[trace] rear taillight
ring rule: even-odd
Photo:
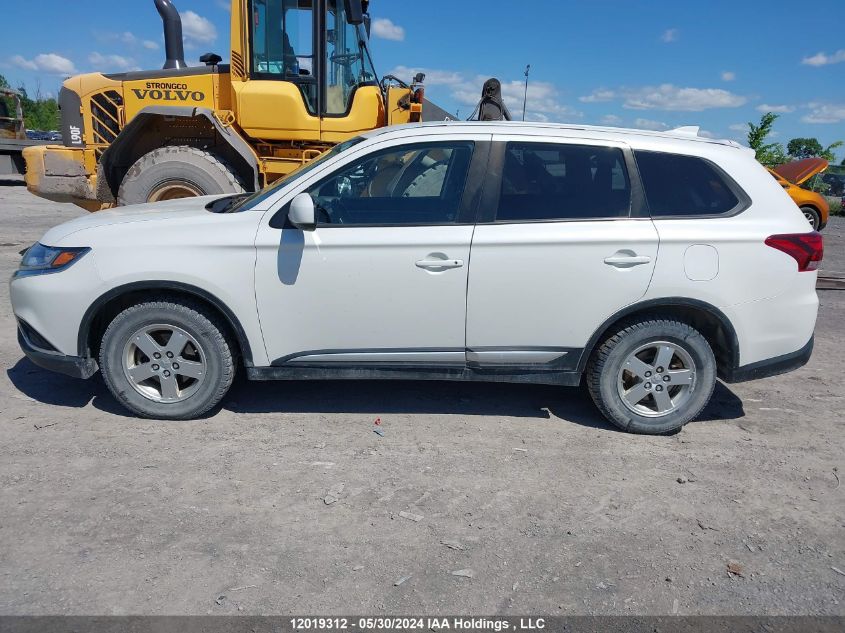
[[[816,232],[808,233],[772,235],[765,240],[766,245],[788,254],[796,260],[799,272],[813,271],[818,269],[823,257],[823,239],[820,233]]]

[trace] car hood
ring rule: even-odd
[[[819,173],[823,172],[828,167],[829,163],[827,160],[820,158],[809,158],[807,159],[791,162],[774,168],[774,171],[786,180],[796,185],[800,185]]]
[[[80,231],[113,225],[130,223],[154,221],[164,221],[177,218],[183,220],[189,220],[195,217],[197,221],[212,221],[216,216],[205,209],[207,203],[225,196],[216,195],[202,197],[188,198],[165,202],[136,205],[92,213],[75,219],[50,229],[41,240],[43,244],[52,246],[57,245],[64,239]]]

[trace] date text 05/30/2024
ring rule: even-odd
[[[406,630],[492,631],[498,633],[502,631],[522,631],[541,630],[545,628],[545,620],[541,618],[490,618],[468,617],[362,617],[358,618],[332,617],[295,617],[290,619],[290,625],[295,630],[346,630],[355,629],[368,631],[375,630],[387,630],[391,631]]]

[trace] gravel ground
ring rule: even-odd
[[[0,614],[385,614],[389,613],[716,614],[845,614],[845,459],[843,360],[845,356],[845,291],[823,291],[815,354],[808,366],[793,374],[729,387],[720,385],[702,418],[671,437],[640,437],[617,432],[601,419],[582,390],[534,386],[430,383],[237,383],[218,413],[205,421],[165,423],[133,419],[115,404],[98,377],[86,382],[44,372],[21,358],[5,283],[0,290],[0,359],[7,370],[0,383]],[[19,260],[18,252],[56,224],[82,211],[33,198],[19,183],[0,185],[0,274],[7,279]],[[836,218],[827,229],[827,270],[845,271],[845,222]],[[384,438],[374,433],[374,419],[381,418]]]

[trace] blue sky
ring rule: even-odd
[[[743,139],[743,126],[768,109],[782,113],[775,140],[783,142],[797,136],[816,136],[824,145],[845,138],[845,0],[818,0],[804,9],[795,1],[724,0],[525,0],[521,3],[484,0],[441,1],[372,0],[371,11],[375,24],[372,48],[378,72],[410,77],[414,69],[427,72],[428,98],[466,117],[477,100],[483,80],[494,75],[502,80],[511,110],[520,116],[525,65],[531,64],[527,114],[529,119],[661,129],[691,124],[716,137]],[[27,26],[6,30],[0,49],[0,70],[14,86],[24,81],[30,92],[56,93],[64,73],[158,68],[163,60],[161,23],[151,0],[87,0],[83,3],[54,0],[40,0],[35,3],[15,2],[4,8],[7,23]],[[210,50],[229,58],[228,0],[174,0],[183,15],[189,61]],[[43,20],[32,15],[36,3]]]

